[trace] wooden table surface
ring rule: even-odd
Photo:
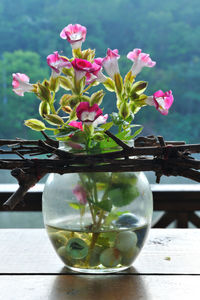
[[[0,300],[88,300],[154,300],[165,299],[169,300],[200,299],[200,229],[151,229],[148,240],[139,256],[132,267],[125,271],[119,273],[107,275],[94,275],[78,274],[67,269],[56,255],[44,229],[0,229]]]

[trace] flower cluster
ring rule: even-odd
[[[73,145],[78,144],[80,148],[88,152],[96,147],[101,150],[109,139],[104,132],[114,126],[118,126],[118,131],[117,135],[124,140],[129,140],[139,134],[142,128],[132,133],[135,126],[134,122],[134,116],[142,107],[147,105],[152,106],[162,114],[166,116],[173,102],[173,96],[171,91],[164,92],[160,90],[149,96],[144,93],[147,87],[147,81],[136,81],[136,76],[141,72],[144,67],[153,68],[157,63],[151,59],[149,54],[143,53],[141,49],[136,48],[129,52],[127,56],[134,64],[123,79],[120,73],[118,62],[120,56],[117,49],[112,50],[108,49],[105,58],[95,57],[95,50],[90,49],[82,50],[82,44],[86,38],[87,29],[79,24],[74,25],[70,24],[63,29],[60,34],[61,38],[67,40],[72,48],[72,54],[74,56],[70,59],[61,55],[57,51],[47,56],[47,63],[51,70],[51,75],[49,79],[31,85],[28,75],[19,73],[13,74],[13,91],[20,96],[24,96],[24,92],[33,92],[41,101],[39,105],[39,115],[52,126],[48,128],[42,120],[34,119],[25,120],[25,125],[34,130],[40,131],[45,130],[52,130],[57,139],[69,142]],[[108,114],[103,114],[103,111],[100,107],[106,90],[116,93],[116,108],[117,112],[111,114],[108,123]],[[61,87],[64,92],[58,104],[55,95]],[[101,83],[105,89],[95,90],[96,86]],[[94,89],[92,94],[87,91]]]

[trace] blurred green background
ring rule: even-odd
[[[83,48],[91,47],[96,49],[96,56],[105,57],[108,46],[112,49],[118,48],[121,56],[120,63],[121,74],[125,74],[133,64],[126,57],[127,53],[134,48],[142,48],[143,52],[150,53],[151,57],[158,64],[153,68],[144,68],[142,73],[136,78],[149,81],[148,96],[160,88],[164,91],[172,89],[175,100],[168,116],[162,116],[152,107],[145,107],[137,114],[136,122],[145,126],[142,134],[156,134],[163,135],[165,139],[178,140],[184,140],[191,143],[197,143],[199,139],[200,128],[199,124],[200,96],[200,5],[198,0],[161,1],[157,0],[103,0],[99,1],[83,0],[70,1],[62,0],[20,0],[16,1],[6,0],[0,0],[0,98],[1,102],[0,119],[0,138],[13,138],[17,137],[30,138],[36,138],[41,136],[23,125],[24,119],[33,118],[38,118],[38,110],[39,100],[33,95],[26,93],[24,98],[17,96],[11,91],[12,73],[18,72],[25,73],[29,76],[32,83],[42,79],[50,74],[46,61],[47,55],[57,50],[67,56],[71,56],[71,47],[66,41],[61,39],[59,35],[62,29],[70,23],[79,23],[87,27],[88,32]],[[113,94],[107,93],[103,104],[105,113],[114,111],[115,99]]]

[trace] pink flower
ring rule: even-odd
[[[71,45],[72,49],[74,49],[81,48],[82,44],[85,40],[87,31],[86,27],[79,25],[81,24],[76,24],[74,25],[70,24],[62,30],[60,34],[60,37],[63,39],[67,39],[68,41]]]
[[[168,114],[168,111],[172,104],[174,100],[171,90],[164,93],[161,89],[153,94],[153,96],[148,97],[145,101],[147,105],[155,106],[156,108],[161,114],[166,115]]]
[[[118,59],[120,58],[120,55],[118,55],[118,50],[116,49],[112,50],[108,48],[107,52],[107,56],[103,59],[102,64],[107,74],[113,79],[115,74],[119,73]]]
[[[72,65],[75,71],[76,82],[77,81],[78,81],[82,79],[86,74],[87,73],[89,73],[93,71],[93,67],[92,63],[88,61],[83,59],[76,58],[72,61]]]
[[[73,193],[76,197],[80,204],[84,205],[87,204],[87,194],[85,189],[84,188],[84,187],[79,184],[72,190]]]
[[[143,67],[154,67],[156,63],[157,62],[152,61],[149,55],[149,54],[144,53],[140,52],[143,50],[137,48],[130,52],[128,53],[127,58],[133,61],[134,63],[131,69],[132,73],[132,75],[136,76],[139,72],[140,73]]]
[[[62,70],[62,68],[71,68],[72,66],[70,62],[65,58],[59,55],[58,52],[59,51],[54,52],[54,53],[47,56],[47,64],[52,68],[53,72],[52,71],[52,76],[55,77],[59,76]]]
[[[86,84],[90,84],[96,80],[96,81],[100,82],[104,82],[106,81],[106,77],[102,72],[102,60],[104,59],[100,58],[96,58],[98,59],[94,59],[94,61],[92,65],[92,68],[90,74],[88,71],[86,74]]]
[[[82,131],[83,131],[83,129],[82,122],[75,121],[71,121],[68,125],[79,129]]]
[[[24,92],[32,92],[33,90],[33,84],[30,84],[29,81],[30,80],[28,76],[26,74],[18,73],[14,73],[12,74],[13,78],[12,84],[13,90],[16,94],[20,96],[24,96]]]
[[[75,121],[71,121],[68,125],[76,128],[81,130],[82,132],[83,130],[82,122]],[[68,144],[71,148],[76,149],[82,149],[82,146],[78,143],[72,141],[68,141]],[[73,133],[68,136],[71,138],[72,138],[74,134]]]
[[[105,123],[108,117],[108,115],[103,116],[103,112],[102,111],[97,104],[95,104],[92,106],[90,106],[89,102],[81,102],[76,109],[76,112],[78,119],[82,122],[87,125],[91,125],[91,124],[95,127],[100,124]]]

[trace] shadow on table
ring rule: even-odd
[[[65,275],[58,275],[53,283],[52,288],[49,294],[49,300],[61,299],[88,300],[100,299],[107,300],[119,300],[123,299],[125,300],[144,299],[142,300],[148,299],[146,290],[144,282],[142,276],[138,275],[136,269],[133,270],[135,274],[129,275],[129,273],[111,274],[104,274],[100,275],[92,274],[86,274],[82,275],[77,273]]]

